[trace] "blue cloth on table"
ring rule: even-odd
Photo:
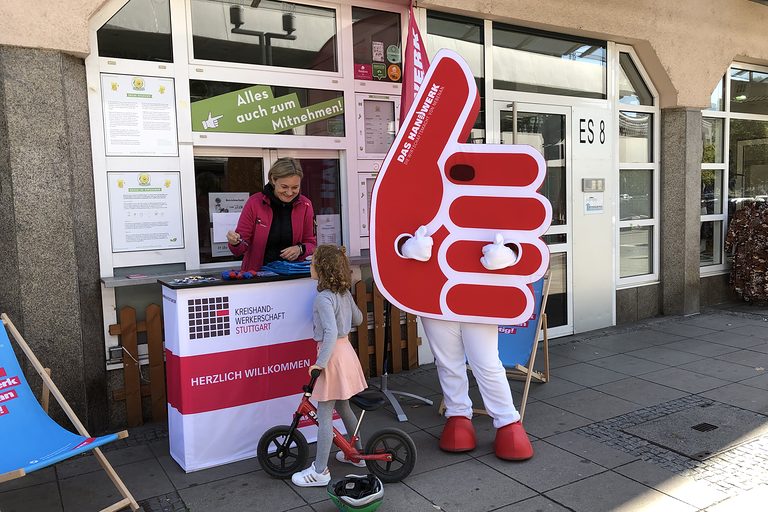
[[[283,260],[277,260],[262,266],[262,270],[268,270],[280,275],[310,275],[310,261],[291,262]]]

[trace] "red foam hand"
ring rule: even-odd
[[[374,187],[371,210],[371,255],[374,277],[382,293],[397,307],[422,316],[467,322],[517,324],[529,318],[533,309],[533,296],[530,284],[542,277],[549,265],[549,252],[541,237],[551,224],[551,204],[537,191],[545,177],[546,166],[542,156],[530,146],[464,144],[479,111],[479,98],[474,79],[466,63],[452,51],[440,50],[385,160]],[[499,232],[506,244],[513,243],[521,250],[514,265],[497,270],[487,270],[481,262],[484,246],[493,242]],[[433,242],[431,257],[426,261],[403,258],[397,245],[423,225]]]

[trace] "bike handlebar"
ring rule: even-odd
[[[310,374],[311,378],[309,384],[303,386],[304,393],[311,393],[314,387],[315,383],[317,379],[320,375],[322,370],[316,368],[316,369],[311,370]]]

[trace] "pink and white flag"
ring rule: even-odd
[[[409,19],[405,55],[403,63],[403,76],[402,95],[400,113],[401,124],[411,106],[415,97],[419,90],[429,67],[429,60],[426,49],[425,43],[421,36],[415,17],[412,4],[409,13]]]

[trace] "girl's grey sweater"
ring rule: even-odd
[[[316,365],[325,368],[336,344],[336,340],[348,335],[353,325],[358,327],[364,319],[362,313],[353,300],[350,292],[346,291],[342,294],[335,293],[330,290],[324,290],[315,297],[313,308],[314,339],[321,343]]]

